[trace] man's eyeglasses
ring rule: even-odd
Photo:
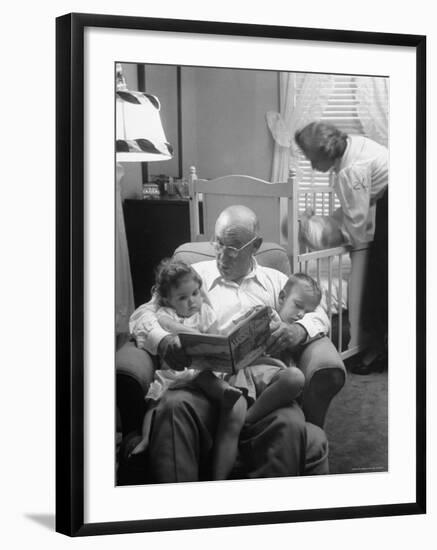
[[[236,258],[243,250],[254,242],[259,236],[256,236],[238,249],[232,246],[228,246],[223,244],[216,240],[212,240],[211,242],[216,252],[225,253],[232,258]]]

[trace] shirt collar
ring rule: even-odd
[[[267,291],[264,275],[255,257],[252,257],[252,269],[248,273],[242,280],[239,287],[243,281],[247,280],[252,279],[262,286]],[[225,280],[220,273],[215,262],[213,269],[211,280],[208,285],[208,291],[211,291],[215,286],[222,285],[237,285],[234,282]]]

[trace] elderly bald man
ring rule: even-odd
[[[276,270],[258,265],[254,255],[262,244],[257,217],[254,212],[243,206],[236,205],[226,209],[219,215],[215,227],[214,245],[216,254],[215,260],[200,262],[193,266],[202,278],[203,288],[217,316],[219,332],[224,332],[243,313],[257,305],[266,305],[278,310],[280,292],[288,279],[284,274]],[[209,478],[211,452],[219,414],[218,407],[203,394],[193,388],[185,388],[166,392],[154,411],[153,427],[150,435],[148,465],[155,482],[195,481]],[[303,412],[295,401],[288,406],[278,409],[258,422],[244,426],[240,438],[240,454],[247,475],[254,478],[299,475],[304,472],[307,447],[307,432]],[[177,336],[170,334],[161,328],[155,316],[157,305],[153,299],[137,309],[131,317],[130,329],[138,345],[152,354],[157,354],[175,369],[181,369],[190,364],[184,354]],[[273,356],[285,350],[291,351],[307,339],[328,331],[329,322],[324,311],[319,307],[315,312],[306,314],[299,322],[292,325],[280,323],[275,326],[268,343],[267,352]]]

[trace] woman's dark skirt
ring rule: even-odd
[[[388,316],[388,187],[382,197],[377,201],[376,208],[376,215],[374,240],[370,246],[369,257],[364,294],[362,317],[362,325],[365,330],[371,337],[373,346],[382,352],[387,352]]]

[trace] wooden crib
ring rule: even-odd
[[[209,241],[214,234],[214,227],[218,214],[226,207],[235,204],[242,204],[250,208],[256,213],[260,223],[260,231],[264,240],[281,244],[287,251],[292,272],[305,272],[318,281],[323,293],[322,303],[331,322],[330,336],[343,360],[361,351],[359,345],[348,347],[350,332],[348,328],[348,284],[351,268],[350,257],[350,247],[343,246],[316,251],[308,251],[301,245],[299,237],[299,224],[302,213],[309,206],[313,206],[319,214],[327,215],[334,211],[335,201],[333,186],[313,186],[301,187],[291,176],[286,183],[272,183],[249,176],[237,175],[224,176],[211,180],[198,179],[195,167],[191,167],[189,182],[191,241]]]

